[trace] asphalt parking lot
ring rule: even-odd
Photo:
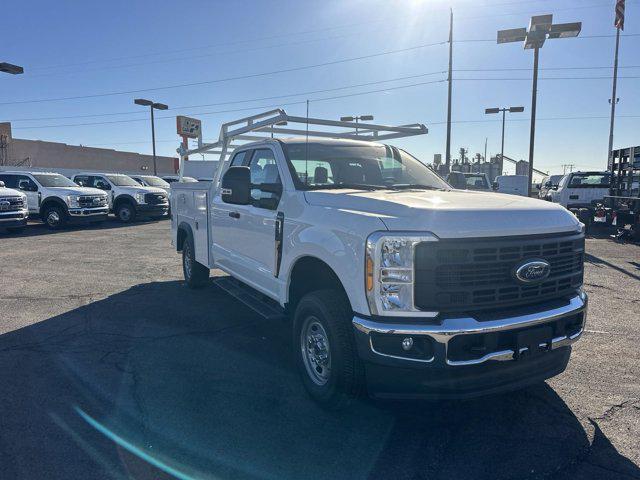
[[[463,402],[360,403],[340,414],[324,412],[308,399],[292,367],[288,325],[270,324],[213,286],[194,292],[183,286],[179,256],[170,247],[169,221],[123,226],[112,221],[98,227],[50,232],[40,225],[30,225],[23,235],[0,236],[0,478],[6,479],[309,478],[479,479],[544,478],[640,479],[640,246],[617,244],[605,238],[587,239],[586,288],[591,297],[587,333],[576,345],[568,370],[548,383],[519,392]]]

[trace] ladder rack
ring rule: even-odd
[[[218,140],[212,143],[200,143],[197,148],[185,149],[182,145],[177,149],[180,159],[180,175],[181,177],[185,157],[194,154],[202,153],[219,154],[219,167],[229,155],[238,147],[249,142],[261,141],[278,135],[299,136],[313,138],[352,139],[366,141],[380,141],[411,136],[427,134],[428,130],[426,126],[418,123],[409,125],[391,126],[367,123],[360,123],[294,116],[289,115],[282,109],[275,109],[222,124]],[[347,130],[339,131],[323,130],[316,127],[332,127]]]

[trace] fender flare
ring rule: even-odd
[[[64,214],[68,216],[69,215],[68,210],[68,206],[60,197],[51,196],[44,199],[41,203],[39,213],[42,218],[44,213],[49,206],[54,205],[62,208]]]
[[[176,242],[176,251],[180,252],[185,241],[187,237],[194,238],[192,227],[189,223],[183,221],[178,225],[176,233],[177,233]]]
[[[120,203],[124,202],[128,202],[132,204],[134,208],[136,208],[138,204],[134,197],[128,194],[123,194],[116,196],[113,201],[113,211],[115,212]]]

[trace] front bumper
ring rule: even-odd
[[[468,397],[512,389],[549,378],[562,372],[568,362],[571,344],[578,340],[584,331],[588,300],[586,294],[581,293],[565,301],[556,301],[533,307],[520,308],[494,315],[483,313],[473,317],[446,318],[428,323],[397,323],[370,319],[354,316],[353,323],[358,351],[366,366],[367,379],[371,393],[377,396],[412,396],[446,398]],[[411,338],[412,347],[407,351],[399,347],[405,338]]]
[[[104,207],[82,208],[68,208],[69,217],[68,218],[70,223],[76,223],[89,222],[102,221],[107,219],[109,211],[109,206],[102,206]]]
[[[135,207],[138,214],[143,215],[156,216],[160,216],[167,215],[169,211],[169,203],[165,204],[160,204],[156,205],[152,204],[139,204]]]
[[[29,215],[28,210],[19,210],[21,211],[0,212],[0,228],[22,227],[26,225]]]

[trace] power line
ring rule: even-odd
[[[214,84],[219,83],[244,79],[254,78],[310,69],[384,56],[398,53],[402,53],[444,44],[447,42],[436,42],[434,43],[424,44],[410,47],[354,57],[320,63],[270,71],[222,78],[205,81],[177,84],[166,86],[132,90],[65,97],[50,98],[31,100],[23,100],[7,102],[0,102],[0,105],[7,105],[37,103],[60,101],[104,97],[154,91]]]
[[[398,86],[341,95],[311,99],[312,102],[319,102],[352,97],[402,89],[431,84],[442,83],[446,80],[434,80]],[[39,129],[48,128],[71,127],[112,124],[142,122],[147,121],[147,119],[133,119],[131,120],[120,120],[101,122],[91,122],[71,124],[44,125],[40,126],[24,127],[16,127],[15,130]],[[196,113],[198,116],[202,116],[253,110],[263,109],[302,104],[306,103],[306,101],[291,102],[257,106],[248,107],[237,109],[222,110]],[[175,116],[158,116],[155,120],[166,119],[175,119]]]
[[[373,85],[418,78],[426,76],[447,73],[443,70],[376,81],[331,88],[262,97],[240,100],[235,100],[204,104],[178,106],[170,108],[170,110],[179,110],[193,108],[227,105],[269,100],[328,92]],[[114,112],[94,114],[86,114],[62,116],[21,118],[6,120],[11,122],[67,119],[82,118],[103,117],[123,115],[141,115],[141,112],[137,110],[122,112]],[[489,72],[512,71],[531,71],[530,67],[518,68],[466,68],[454,69],[454,72]],[[610,66],[571,66],[569,67],[542,67],[541,70],[553,71],[606,69],[610,69]],[[554,78],[548,77],[547,79],[608,79],[611,77],[558,77]],[[640,65],[619,66],[619,68],[626,69],[640,68]],[[486,80],[522,80],[516,79],[492,78]],[[483,79],[465,78],[458,78],[458,80],[481,80]],[[633,76],[629,77],[619,77],[622,78],[638,78]]]
[[[330,88],[301,92],[277,95],[249,99],[228,101],[205,104],[181,106],[169,108],[169,110],[180,110],[184,109],[205,107],[246,103],[269,100],[328,92],[374,85],[399,81],[446,73],[445,71],[437,71],[383,80]],[[27,121],[33,121],[97,117],[136,114],[140,115],[141,111],[136,110],[124,112],[116,112],[96,114],[47,117],[27,118],[8,120],[12,122]]]

